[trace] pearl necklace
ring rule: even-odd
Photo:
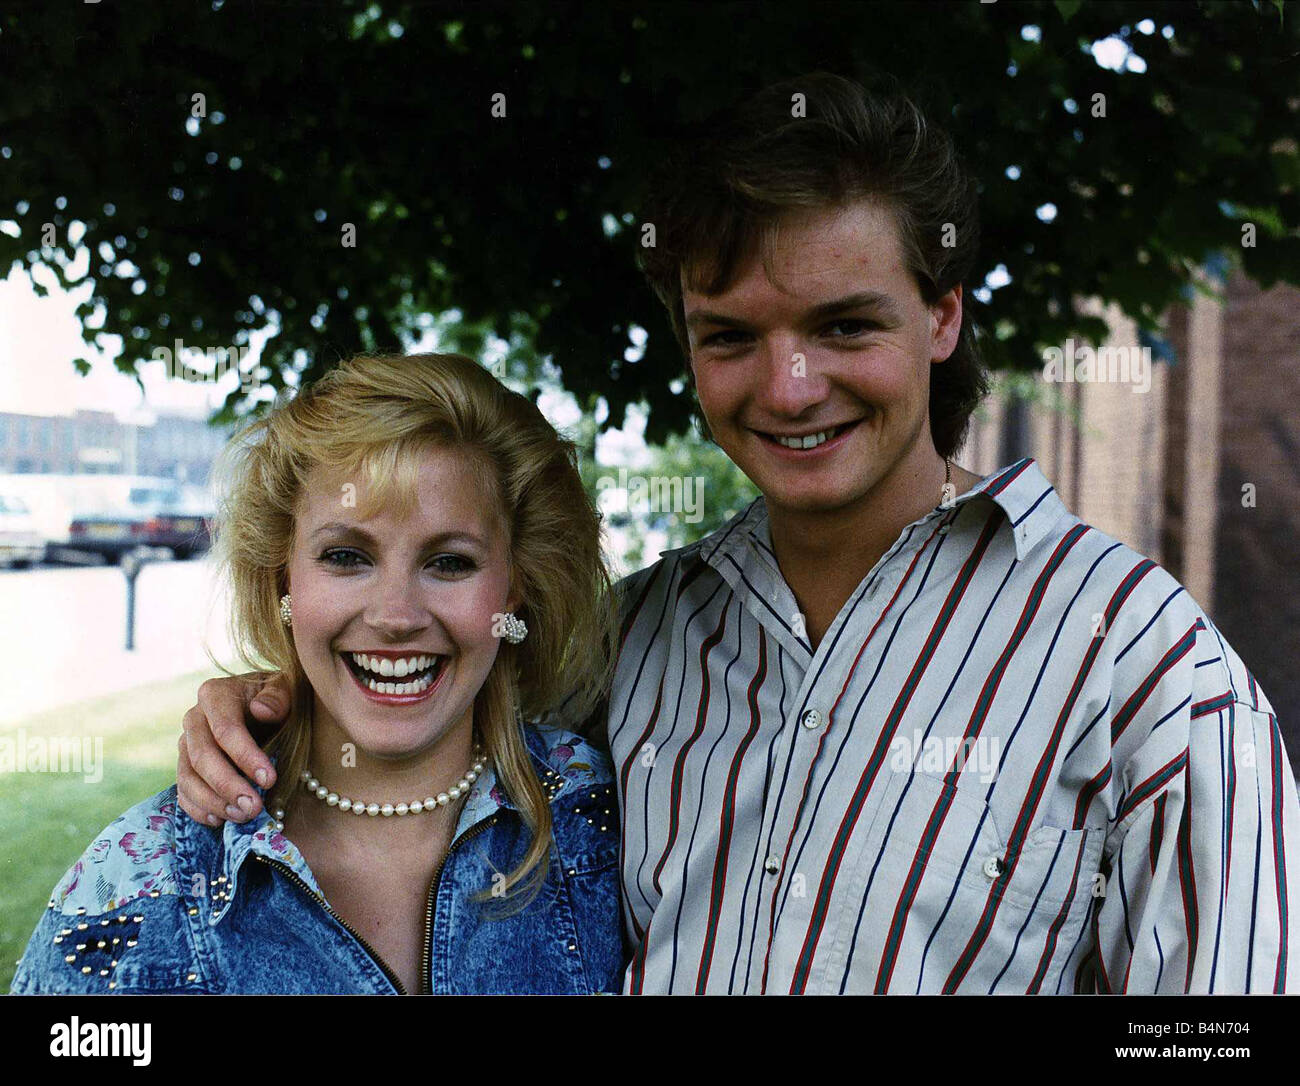
[[[323,785],[306,769],[302,772],[301,779],[306,789],[331,807],[337,807],[340,811],[375,817],[405,816],[444,807],[467,794],[484,769],[486,757],[481,748],[475,747],[474,762],[470,770],[447,791],[412,802],[390,803],[365,803],[342,796]],[[284,812],[278,808],[274,813],[276,828],[282,831]]]

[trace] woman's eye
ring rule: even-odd
[[[339,568],[352,568],[365,561],[365,556],[356,550],[341,548],[335,548],[324,552],[320,557],[320,562]]]
[[[474,563],[467,559],[457,555],[441,555],[431,561],[431,565],[436,568],[438,572],[448,575],[455,575],[470,572],[475,568]]]

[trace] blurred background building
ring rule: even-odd
[[[1053,384],[1036,377],[1031,388],[1004,381],[977,414],[960,463],[981,475],[1024,456],[1033,456],[1066,505],[1082,519],[1157,561],[1179,579],[1210,615],[1262,685],[1279,717],[1293,760],[1300,749],[1300,679],[1295,660],[1296,630],[1300,623],[1300,569],[1295,546],[1300,511],[1293,497],[1300,482],[1300,327],[1300,290],[1284,285],[1265,291],[1236,271],[1221,266],[1206,273],[1205,286],[1223,299],[1201,294],[1166,313],[1164,339],[1145,338],[1118,311],[1104,310],[1114,345],[1149,345],[1153,360],[1150,390],[1139,394],[1130,382]]]
[[[123,422],[110,412],[79,410],[69,416],[49,416],[0,412],[0,474],[120,474],[165,477],[184,483],[206,484],[212,461],[225,443],[225,433],[209,425],[203,418],[178,415],[160,415],[150,424]]]

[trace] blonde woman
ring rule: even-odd
[[[529,400],[504,388],[474,362],[457,355],[355,358],[244,431],[231,445],[217,540],[232,586],[234,635],[253,666],[281,671],[297,691],[290,720],[265,746],[277,772],[256,819],[219,828],[198,824],[177,808],[175,786],[131,809],[104,830],[56,888],[14,978],[14,992],[585,993],[619,990],[624,960],[618,909],[617,818],[608,759],[574,734],[523,723],[559,706],[592,704],[602,693],[614,639],[608,578],[599,550],[598,519],[580,481],[574,454]]]

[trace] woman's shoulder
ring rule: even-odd
[[[118,909],[136,900],[180,893],[176,846],[177,795],[175,785],[128,809],[102,830],[57,884],[51,896],[49,908],[64,915],[98,915]]]
[[[614,770],[608,754],[577,734],[557,728],[534,726],[527,730],[527,740],[541,771],[542,781],[551,799],[553,836],[565,869],[572,878],[607,871],[616,865],[619,839]],[[616,893],[617,881],[602,889],[602,893]]]
[[[553,779],[560,778],[571,788],[606,786],[614,781],[613,767],[608,753],[576,733],[549,724],[526,724],[524,729],[526,742],[536,761]]]
[[[176,789],[172,787],[130,808],[102,830],[58,883],[34,930],[12,980],[11,992],[26,994],[197,990],[194,948],[186,942],[177,846],[177,818]]]

